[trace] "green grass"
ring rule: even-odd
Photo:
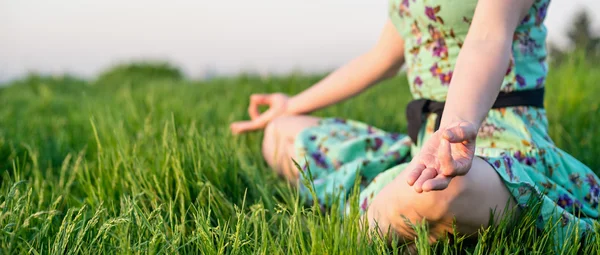
[[[126,68],[120,67],[91,82],[71,77],[42,77],[33,75],[11,83],[0,91],[0,254],[39,254],[91,253],[144,254],[149,253],[256,254],[398,254],[404,247],[388,246],[379,238],[368,239],[360,229],[356,212],[344,219],[335,214],[321,213],[318,208],[303,205],[294,189],[289,187],[266,166],[260,155],[261,132],[237,137],[230,135],[227,126],[231,121],[248,118],[245,111],[250,93],[281,91],[292,94],[316,82],[321,76],[295,75],[265,78],[250,75],[215,79],[207,82],[184,80],[178,71],[169,69],[164,75],[145,76],[142,68]],[[600,69],[575,59],[552,71],[548,81],[547,105],[552,137],[558,145],[598,172],[600,168],[600,104],[596,98],[600,93]],[[473,243],[459,238],[443,240],[431,246],[422,238],[424,230],[422,225],[416,242],[420,254],[444,253],[453,254],[462,252],[468,254],[551,253],[553,238],[548,232],[536,231],[533,225],[534,216],[523,216],[512,232],[506,226],[484,229]],[[404,110],[410,96],[403,76],[382,84],[354,99],[319,112],[318,116],[337,116],[364,121],[388,130],[405,131]],[[586,254],[597,254],[600,250],[600,237],[584,248]],[[563,253],[572,253],[579,248],[575,239],[564,247]]]

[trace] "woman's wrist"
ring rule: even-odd
[[[306,114],[309,112],[301,110],[301,104],[299,104],[299,100],[296,95],[292,97],[290,97],[287,103],[286,107],[285,114],[290,115],[295,115]]]
[[[477,120],[474,118],[470,118],[453,115],[444,115],[442,119],[440,125],[440,129],[443,129],[452,127],[460,124],[461,123],[467,123],[471,125],[477,129],[479,128],[481,122]]]

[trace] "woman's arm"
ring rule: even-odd
[[[231,124],[230,128],[235,134],[262,129],[273,119],[284,115],[306,114],[325,107],[351,97],[382,80],[392,77],[396,74],[404,62],[404,42],[390,20],[388,20],[377,43],[371,50],[338,69],[316,84],[295,96],[290,98],[281,93],[269,94],[255,94],[251,96],[248,110],[251,120],[247,121],[238,121]],[[259,110],[258,105],[268,105],[269,109],[261,114]]]
[[[471,26],[457,60],[447,96],[444,112],[440,126],[445,127],[454,122],[465,121],[479,127],[491,108],[499,92],[504,75],[508,67],[514,33],[517,26],[527,13],[532,4],[533,0],[480,0],[477,5]]]
[[[424,143],[419,153],[412,161],[407,178],[407,183],[413,187],[418,192],[446,189],[454,176],[466,175],[471,168],[474,157],[475,143],[478,129],[490,110],[499,92],[504,75],[508,67],[513,36],[519,23],[531,7],[533,0],[479,0],[471,26],[457,60],[454,71],[454,76],[451,81],[439,130]]]
[[[316,84],[295,96],[291,98],[288,104],[288,112],[291,114],[305,114],[325,107],[349,98],[361,92],[368,87],[385,79],[393,77],[398,71],[404,62],[404,42],[390,20],[388,20],[377,43],[372,49],[338,69]]]

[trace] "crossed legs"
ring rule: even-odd
[[[456,221],[456,228],[460,234],[472,234],[489,223],[491,210],[495,212],[493,217],[498,218],[514,207],[515,203],[511,195],[494,169],[485,161],[476,157],[467,175],[454,178],[447,189],[440,191],[417,193],[406,181],[407,171],[403,172],[381,190],[375,197],[370,205],[366,214],[370,227],[378,230],[382,233],[391,233],[407,241],[414,241],[415,233],[404,220],[416,223],[425,220],[429,226],[430,241],[435,241],[446,233],[452,232],[452,224]],[[275,119],[266,127],[262,149],[264,158],[270,166],[290,182],[296,182],[299,176],[298,170],[293,164],[291,159],[295,157],[294,146],[294,138],[304,129],[318,124],[319,118],[307,116],[288,116]]]

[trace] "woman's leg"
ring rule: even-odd
[[[474,234],[483,226],[487,226],[490,219],[490,212],[494,209],[495,223],[505,212],[513,210],[516,204],[514,200],[496,171],[483,159],[476,157],[470,170],[467,175],[453,178],[448,188],[441,191],[418,193],[405,182],[408,171],[404,171],[378,193],[369,207],[366,216],[370,226],[384,234],[389,232],[396,235],[407,242],[414,241],[415,234],[412,228],[406,223],[405,218],[414,224],[426,221],[429,227],[429,235],[430,241],[434,241],[448,233],[452,233],[452,224],[455,219],[457,231],[461,234]]]
[[[307,116],[286,116],[277,118],[271,121],[265,129],[264,137],[262,145],[262,153],[267,163],[281,175],[291,182],[295,183],[299,176],[298,170],[294,165],[291,159],[295,157],[294,143],[296,136],[303,130],[309,127],[317,125],[320,119],[315,117]]]

